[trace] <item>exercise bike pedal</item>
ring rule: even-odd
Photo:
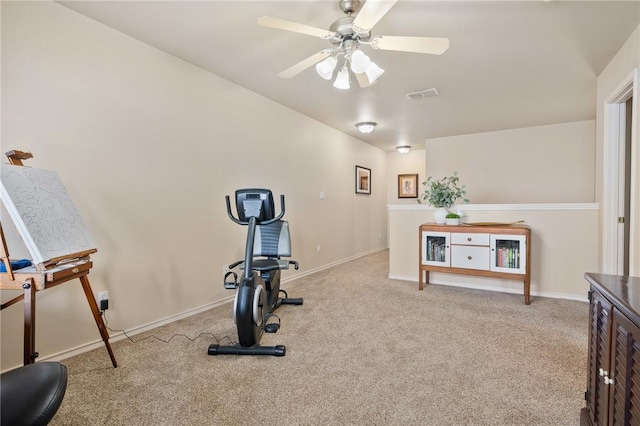
[[[279,292],[280,293],[284,294],[284,298],[279,298],[279,303],[283,305],[302,305],[303,303],[303,299],[301,298],[290,298],[288,297],[288,293],[284,290],[280,289]]]
[[[265,324],[263,328],[266,333],[275,333],[279,330],[280,326],[280,318],[276,315],[272,313],[267,316],[264,320]],[[276,318],[278,322],[267,323],[267,321],[271,318]]]
[[[265,325],[264,330],[267,333],[275,333],[279,330],[280,326],[280,324],[278,323],[271,323]]]
[[[237,275],[234,271],[230,271],[225,274],[224,279],[224,288],[229,290],[233,290],[237,289],[238,285],[237,279]],[[233,277],[233,281],[227,279],[227,278],[232,275]]]

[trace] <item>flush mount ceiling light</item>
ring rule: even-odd
[[[323,79],[332,80],[335,74],[334,87],[348,90],[351,86],[351,73],[355,76],[360,87],[368,87],[375,83],[385,71],[376,64],[362,51],[361,47],[368,46],[376,50],[386,50],[440,55],[450,47],[448,38],[391,36],[371,36],[371,30],[393,6],[399,0],[339,0],[339,8],[347,15],[333,22],[327,30],[267,16],[259,18],[257,23],[262,26],[309,35],[329,41],[335,47],[323,50],[301,61],[278,75],[283,78],[290,78],[315,65],[316,71]],[[342,66],[338,67],[338,61],[342,59]]]
[[[361,133],[368,134],[366,133],[371,133],[377,125],[377,123],[373,122],[360,122],[355,125]]]
[[[410,145],[399,145],[401,146],[396,146],[396,149],[399,153],[404,154],[408,153],[410,151],[411,147]]]

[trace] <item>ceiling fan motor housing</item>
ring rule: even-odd
[[[329,31],[336,34],[336,36],[329,40],[335,45],[340,45],[343,40],[348,40],[350,39],[362,41],[368,41],[371,35],[369,31],[365,32],[356,32],[354,29],[353,22],[356,17],[348,16],[337,20],[330,26]]]

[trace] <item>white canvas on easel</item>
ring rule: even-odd
[[[14,165],[1,164],[0,197],[35,264],[41,264],[51,260],[89,251],[96,251],[96,245],[60,178],[55,172]]]

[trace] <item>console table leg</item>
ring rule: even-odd
[[[525,304],[528,305],[530,304],[530,280],[528,277],[524,282],[524,288]]]
[[[428,284],[429,282],[429,271],[425,270],[420,270],[419,281],[419,290],[423,290],[424,289],[424,285],[425,283]]]
[[[104,342],[110,358],[115,369],[117,367],[117,363],[111,347],[109,341],[109,335],[100,313],[99,309],[89,282],[88,277],[85,275],[79,278],[86,296],[99,331]]]

